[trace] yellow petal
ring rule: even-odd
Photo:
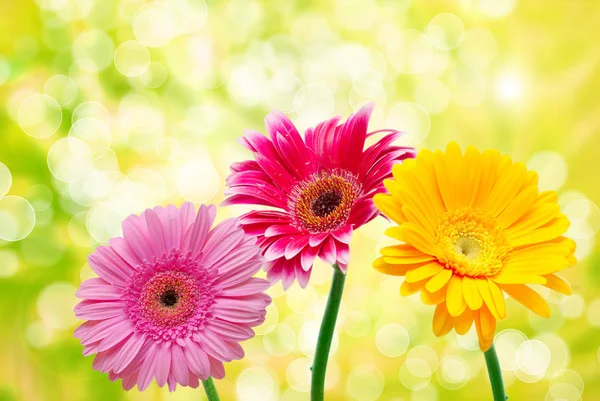
[[[515,300],[542,317],[548,318],[550,315],[550,308],[544,299],[535,291],[525,285],[519,285],[501,284],[499,287]]]
[[[436,262],[426,264],[408,272],[407,271],[406,277],[406,281],[411,282],[415,282],[430,278],[440,272],[443,268],[443,266]]]
[[[397,245],[388,246],[381,248],[380,252],[384,256],[410,257],[419,256],[424,254],[415,248],[409,245],[405,244],[399,244]]]
[[[384,261],[383,257],[374,260],[373,267],[380,272],[389,275],[400,276],[404,276],[408,271],[415,267],[412,265],[395,265],[389,264]]]
[[[495,318],[499,319],[500,315],[496,308],[493,296],[490,287],[493,283],[488,281],[487,279],[480,279],[476,281],[479,292],[485,304],[488,308]]]
[[[438,304],[435,310],[433,318],[433,331],[435,335],[439,337],[444,335],[448,333],[452,329],[453,325],[453,321],[450,315],[448,314],[445,303],[440,303],[442,304]]]
[[[454,324],[456,331],[459,335],[463,335],[467,333],[471,327],[473,322],[474,314],[472,310],[467,308],[462,314],[454,318]]]
[[[488,284],[493,301],[495,307],[495,311],[488,307],[496,319],[505,319],[507,316],[506,304],[503,292],[494,282],[490,280],[486,280]]]
[[[422,252],[427,254],[434,255],[438,255],[438,249],[435,243],[434,239],[424,232],[420,227],[413,223],[406,223],[401,226],[402,231],[402,235],[407,243],[413,246]]]
[[[571,295],[571,288],[569,284],[562,278],[558,276],[553,274],[548,275],[544,276],[547,281],[545,285],[546,287],[556,291],[565,295]]]
[[[376,206],[383,214],[399,224],[406,222],[406,218],[402,212],[402,205],[394,199],[391,195],[387,194],[376,194],[373,199]]]
[[[463,295],[466,303],[468,307],[472,310],[476,310],[482,307],[483,300],[478,289],[475,281],[479,279],[473,279],[469,277],[463,277]]]
[[[517,272],[513,272],[502,270],[490,278],[490,279],[499,284],[545,284],[546,282],[545,278],[538,275],[530,274],[520,274]]]
[[[403,212],[409,222],[413,222],[421,227],[431,236],[435,236],[435,232],[437,219],[437,215],[432,211],[423,211],[422,208],[418,208],[411,205],[405,204],[403,207]]]
[[[531,244],[536,244],[551,240],[560,236],[566,232],[570,224],[568,219],[564,215],[558,216],[560,217],[555,218],[542,227],[519,235],[511,236],[511,245],[514,247],[518,247]]]
[[[533,204],[536,199],[538,190],[536,186],[530,186],[513,198],[508,205],[500,214],[497,219],[501,227],[505,228],[510,226],[525,214]]]
[[[454,317],[458,316],[465,311],[466,305],[463,295],[462,288],[462,277],[454,275],[451,279],[448,285],[447,293],[446,298],[446,302],[449,314]]]
[[[453,275],[451,270],[445,268],[430,279],[427,283],[425,287],[429,292],[433,293],[438,291],[441,289],[449,282]]]
[[[437,182],[446,210],[452,210],[456,208],[457,201],[456,192],[457,186],[450,172],[452,167],[446,160],[446,155],[440,151],[436,151],[434,154],[434,165]]]
[[[558,204],[551,203],[547,203],[539,206],[534,206],[524,215],[513,224],[507,228],[507,231],[511,237],[523,235],[547,223],[560,215],[560,208]]]
[[[418,175],[419,180],[425,188],[428,188],[429,196],[436,216],[444,214],[447,210],[445,207],[437,181],[434,164],[434,153],[427,149],[419,151],[416,161],[417,165],[416,172]]]
[[[457,190],[457,207],[471,207],[476,196],[481,174],[481,156],[477,149],[470,145],[466,150],[464,157],[460,174],[460,178],[461,186]]]
[[[492,150],[487,150],[482,153],[480,166],[481,170],[476,193],[475,198],[473,201],[473,206],[478,207],[482,205],[487,199],[494,185],[500,157],[499,152]]]
[[[479,316],[481,328],[481,335],[483,339],[489,340],[493,339],[495,333],[496,325],[496,320],[489,311],[487,307],[483,306],[479,311]]]
[[[392,264],[411,264],[427,262],[431,261],[435,259],[432,255],[422,254],[417,256],[407,257],[383,256],[385,262]]]
[[[486,210],[494,216],[498,216],[507,206],[510,201],[515,197],[526,177],[526,169],[524,163],[514,163],[498,178],[486,201],[483,203],[482,208]]]
[[[425,285],[425,281],[416,282],[414,283],[410,283],[406,281],[404,281],[401,286],[400,289],[400,294],[403,296],[408,296],[413,294],[423,289]]]
[[[442,289],[436,292],[430,293],[425,287],[421,292],[421,299],[424,304],[429,305],[437,305],[445,301],[446,297],[446,291],[447,287],[443,287]]]

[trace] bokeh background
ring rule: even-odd
[[[538,401],[600,400],[600,276],[596,234],[600,226],[598,160],[600,145],[600,47],[597,42],[600,2],[577,0],[535,0],[389,1],[173,0],[146,2],[142,0],[1,0],[0,23],[0,400],[202,400],[203,390],[182,389],[173,394],[153,384],[145,393],[127,392],[91,368],[92,357],[83,357],[72,332],[78,323],[72,314],[76,286],[93,275],[85,259],[95,246],[120,233],[121,219],[155,204],[221,202],[229,163],[250,157],[236,141],[246,127],[264,131],[262,120],[272,107],[287,113],[303,129],[334,114],[347,115],[369,100],[377,103],[370,128],[390,127],[409,132],[400,143],[439,149],[451,140],[506,152],[539,172],[541,188],[559,190],[561,207],[573,222],[568,234],[577,241],[579,264],[563,274],[572,282],[574,294],[567,298],[544,291],[553,312],[551,319],[540,319],[509,299],[510,318],[499,325],[496,342],[510,399]],[[382,245],[386,221],[380,219],[360,229],[353,239],[349,274],[327,378],[328,400],[442,401],[491,399],[484,363],[473,332],[436,339],[430,329],[432,308],[421,305],[418,296],[399,298],[400,278],[382,276],[369,266]],[[246,359],[226,365],[227,377],[217,383],[223,400],[297,401],[308,399],[309,369],[330,280],[331,268],[318,262],[307,290],[295,286],[284,295],[279,285],[269,290],[275,301],[256,337],[245,343]],[[240,214],[248,209],[233,207],[219,209],[218,220]]]

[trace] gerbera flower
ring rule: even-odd
[[[141,216],[130,215],[123,223],[123,238],[112,238],[107,246],[100,246],[89,258],[90,265],[99,277],[84,281],[76,295],[83,300],[75,308],[76,317],[86,320],[74,333],[84,346],[83,355],[97,354],[93,363],[94,368],[109,375],[110,380],[123,379],[123,388],[129,390],[137,384],[139,390],[145,390],[154,378],[160,387],[167,385],[172,392],[177,385],[197,387],[200,380],[225,377],[223,362],[242,358],[244,353],[238,342],[254,337],[253,327],[262,323],[271,298],[262,292],[269,286],[266,280],[251,277],[261,268],[260,250],[252,238],[245,235],[234,219],[226,220],[211,229],[216,213],[215,206],[201,206],[196,214],[192,204],[186,203],[179,210],[173,205],[146,210]]]
[[[273,282],[280,280],[287,289],[296,278],[303,288],[307,285],[315,257],[319,257],[330,265],[336,263],[344,273],[349,261],[349,244],[353,231],[379,214],[372,201],[373,195],[385,191],[382,180],[390,176],[392,164],[414,156],[414,148],[391,145],[402,133],[392,130],[382,130],[388,133],[364,151],[366,138],[377,132],[367,133],[367,127],[374,104],[369,104],[350,117],[345,123],[339,124],[340,117],[333,118],[307,130],[303,139],[291,121],[282,113],[274,111],[266,117],[265,121],[271,140],[256,131],[247,131],[240,142],[254,153],[255,160],[232,164],[232,172],[227,181],[229,198],[223,204],[251,204],[268,206],[274,210],[253,211],[241,217],[240,222],[245,232],[257,236],[267,262],[265,268],[269,280]]]
[[[469,146],[463,156],[457,143],[450,143],[445,152],[422,150],[415,159],[394,167],[392,179],[386,180],[385,185],[391,194],[378,194],[374,200],[377,207],[399,225],[388,229],[385,234],[403,243],[381,249],[382,256],[373,264],[376,269],[386,274],[406,276],[400,290],[402,296],[420,292],[424,303],[436,306],[433,321],[433,331],[439,337],[453,329],[464,335],[475,322],[481,350],[485,351],[492,345],[497,320],[507,318],[505,293],[540,316],[549,317],[550,310],[546,302],[529,284],[538,284],[565,294],[570,294],[570,286],[555,273],[575,263],[573,241],[563,236],[569,225],[567,218],[560,212],[556,192],[538,192],[536,172],[526,170],[524,163],[513,163],[509,157],[490,150],[481,153]]]

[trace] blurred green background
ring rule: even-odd
[[[93,275],[85,259],[98,243],[120,234],[120,220],[155,204],[221,202],[229,163],[250,157],[235,140],[246,127],[263,131],[262,117],[273,107],[287,113],[303,129],[334,114],[347,115],[371,99],[377,103],[370,128],[391,127],[409,132],[400,143],[441,149],[449,140],[504,151],[540,173],[540,187],[559,191],[561,205],[573,222],[568,234],[577,241],[579,264],[563,274],[572,282],[574,295],[566,298],[544,291],[554,313],[548,321],[536,317],[509,299],[510,318],[499,325],[497,343],[510,400],[600,400],[600,277],[596,234],[600,226],[598,166],[600,143],[600,47],[597,42],[600,2],[579,0],[503,0],[421,1],[414,0],[264,1],[167,0],[151,3],[139,0],[0,0],[0,400],[204,400],[202,390],[181,389],[172,395],[153,384],[145,393],[128,392],[91,368],[92,358],[80,356],[82,348],[74,338],[73,293],[81,281]],[[381,218],[360,229],[354,237],[347,285],[327,379],[328,400],[444,401],[492,399],[476,335],[434,337],[430,329],[432,308],[421,305],[418,297],[399,298],[400,278],[382,276],[370,267],[388,224]],[[310,363],[330,278],[330,268],[319,262],[306,291],[295,286],[285,295],[279,285],[269,290],[275,300],[257,336],[244,344],[246,359],[226,365],[227,377],[217,383],[223,400],[295,401],[308,399]],[[240,214],[249,208],[235,207],[219,210],[219,219]]]

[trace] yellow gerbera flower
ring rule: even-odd
[[[554,273],[576,263],[574,255],[575,242],[563,236],[570,222],[560,211],[555,191],[538,192],[538,175],[521,163],[515,163],[507,156],[491,150],[482,153],[470,146],[463,155],[458,145],[452,141],[445,152],[422,150],[417,157],[393,166],[393,178],[384,181],[389,194],[377,194],[374,199],[377,208],[399,225],[387,229],[386,234],[402,243],[381,249],[382,256],[375,261],[374,267],[383,273],[406,277],[400,289],[402,296],[420,292],[423,303],[437,306],[433,318],[433,332],[440,337],[454,328],[460,334],[466,333],[474,322],[478,333],[480,348],[485,352],[492,344],[497,321],[507,317],[504,292],[542,317],[549,317],[550,309],[544,299],[526,284],[539,284],[565,294],[570,294],[570,286]]]

